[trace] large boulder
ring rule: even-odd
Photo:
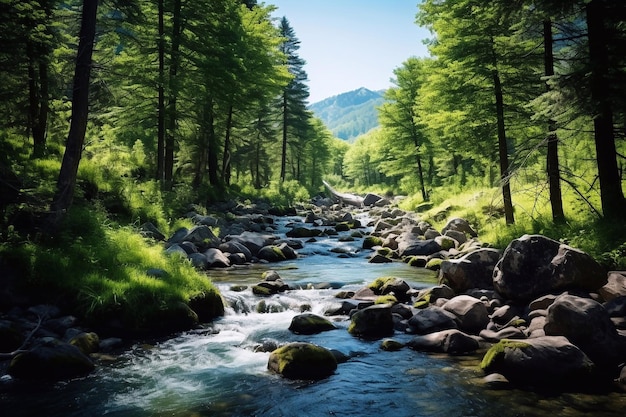
[[[325,378],[333,374],[337,367],[337,362],[332,352],[322,347],[308,343],[290,343],[273,351],[269,358],[268,365],[268,369],[289,379],[310,380],[317,380]]]
[[[309,313],[304,313],[294,317],[289,327],[289,330],[297,334],[310,335],[336,329],[336,326],[332,324],[329,320],[317,315]]]
[[[368,286],[376,295],[384,295],[391,294],[395,295],[396,299],[401,302],[408,301],[410,300],[410,296],[408,293],[411,288],[407,282],[399,278],[393,277],[380,277]]]
[[[83,376],[93,371],[94,365],[90,358],[83,353],[78,347],[55,339],[48,338],[41,341],[40,344],[31,350],[17,355],[12,359],[8,369],[8,373],[15,378],[33,380],[63,380]]]
[[[484,356],[481,366],[486,374],[496,373],[504,375],[511,382],[525,385],[547,387],[554,388],[555,383],[559,386],[585,384],[589,384],[589,377],[593,374],[594,364],[580,349],[561,336],[545,336],[526,340],[502,340],[490,348]]]
[[[220,244],[219,249],[223,252],[234,254],[239,253],[243,254],[248,262],[252,260],[252,254],[246,246],[241,243],[233,240]]]
[[[423,255],[425,256],[434,254],[442,250],[442,248],[434,239],[422,240],[416,238],[412,235],[408,235],[404,234],[398,242],[398,252],[401,257],[410,256]]]
[[[446,234],[449,231],[454,231],[461,232],[472,237],[477,237],[478,235],[476,231],[472,228],[468,221],[462,218],[455,218],[450,220],[449,220],[442,230],[442,234]]]
[[[443,309],[453,314],[456,318],[460,329],[466,332],[477,334],[489,324],[489,315],[486,306],[478,299],[468,295],[459,295],[449,300],[443,305]]]
[[[211,268],[223,268],[230,267],[231,263],[227,256],[219,249],[215,248],[208,248],[204,253],[207,260],[207,266]]]
[[[412,349],[420,351],[445,353],[454,354],[462,354],[476,351],[479,347],[479,343],[475,338],[456,329],[450,329],[419,336],[417,336],[406,344]]]
[[[273,245],[262,247],[257,254],[257,258],[270,262],[278,262],[286,260],[287,258],[279,246]]]
[[[358,311],[352,315],[350,324],[348,330],[352,335],[365,338],[380,338],[389,336],[394,333],[394,322],[390,305],[380,304],[367,307]]]
[[[591,299],[562,293],[549,308],[544,328],[546,335],[563,336],[584,351],[589,358],[597,365],[602,368],[614,368],[626,359],[626,346],[621,341],[608,313],[602,305]]]
[[[595,291],[607,283],[607,274],[599,264],[589,255],[584,252],[541,235],[525,235],[517,239],[513,240],[505,250],[501,259],[495,267],[493,281],[495,289],[505,298],[520,301],[529,301],[542,295],[555,291],[560,291],[573,288]]]
[[[427,308],[419,310],[409,319],[408,324],[410,332],[418,334],[426,334],[445,330],[458,328],[455,315],[447,311],[440,307],[434,306],[430,306]]]
[[[185,241],[193,243],[196,247],[205,249],[211,247],[218,247],[220,243],[220,239],[214,235],[212,231],[208,226],[204,225],[199,225],[194,227],[193,227],[183,239]]]
[[[447,285],[454,290],[457,294],[473,288],[488,289],[493,289],[493,271],[500,258],[500,253],[497,249],[483,248],[469,253],[458,259],[444,260],[441,264],[439,274],[439,283]]]
[[[279,238],[274,235],[250,232],[249,231],[245,231],[237,235],[228,235],[223,239],[227,242],[233,241],[244,245],[250,251],[252,255],[256,255],[261,248],[266,246],[271,245]]]

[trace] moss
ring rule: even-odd
[[[412,257],[407,257],[405,258],[405,262],[414,267],[424,267],[427,263],[427,259],[423,256],[410,256]]]
[[[375,304],[397,304],[398,302],[397,298],[395,296],[391,295],[382,295],[384,296],[380,296],[375,299]]]
[[[269,288],[262,286],[256,285],[252,287],[252,290],[253,294],[261,296],[268,296],[272,295],[272,290]]]
[[[368,286],[371,290],[378,294],[382,291],[383,287],[393,280],[397,279],[394,277],[389,277],[391,276],[387,277],[381,277],[377,278],[371,283]]]
[[[271,246],[272,251],[273,251],[277,258],[282,259],[280,260],[285,260],[287,259],[285,255],[280,247],[273,245],[275,246]]]
[[[376,246],[382,246],[383,242],[381,238],[374,236],[368,236],[364,239],[363,244],[363,249],[370,249]]]
[[[527,343],[515,340],[503,339],[496,344],[491,347],[486,353],[481,362],[480,367],[485,373],[489,373],[493,368],[504,356],[506,349],[523,349],[531,346]]]
[[[414,308],[421,309],[427,308],[430,304],[428,301],[424,300],[417,300],[413,305]]]
[[[428,261],[424,267],[427,269],[435,271],[439,270],[443,261],[443,259],[435,258],[433,258]]]
[[[332,374],[337,367],[337,362],[333,354],[328,350],[319,346],[307,343],[292,343],[279,348],[272,352],[268,365],[269,368],[282,375],[287,378],[296,379],[319,379],[324,378]]]

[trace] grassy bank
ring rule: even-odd
[[[430,222],[439,229],[451,218],[462,217],[468,220],[477,230],[480,240],[500,249],[504,249],[510,241],[524,234],[541,234],[563,242],[580,249],[590,254],[608,269],[626,269],[626,224],[618,224],[601,219],[585,206],[573,192],[563,194],[566,223],[556,225],[552,220],[549,201],[544,190],[516,184],[513,196],[516,223],[512,225],[505,224],[501,199],[501,192],[499,188],[479,188],[462,190],[457,187],[439,189],[431,204],[425,204],[418,194],[407,198],[399,204],[403,209],[420,211],[424,219]]]
[[[181,258],[168,256],[164,253],[162,245],[141,236],[136,228],[112,223],[105,212],[93,205],[82,205],[74,206],[65,220],[60,234],[51,238],[27,239],[22,235],[8,231],[0,246],[0,260],[7,275],[12,277],[12,284],[18,298],[26,297],[29,303],[54,303],[66,311],[84,319],[86,324],[98,327],[112,321],[127,331],[156,330],[163,324],[154,322],[180,309],[181,303],[188,304],[193,300],[203,299],[207,302],[220,303],[218,291],[207,276],[196,271],[188,261]],[[221,309],[216,305],[216,313]]]

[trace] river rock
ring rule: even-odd
[[[78,347],[50,338],[46,338],[39,343],[35,348],[26,352],[16,355],[11,362],[8,369],[8,373],[15,378],[33,380],[63,380],[86,375],[94,370],[94,365],[90,358],[83,354]]]
[[[418,351],[433,352],[453,354],[462,354],[472,352],[479,348],[479,343],[475,338],[462,332],[457,329],[450,329],[419,336],[417,336],[407,343],[410,348]]]
[[[573,288],[578,288],[590,291],[596,291],[607,283],[607,276],[602,267],[589,255],[579,250],[541,235],[526,235],[512,241],[505,250],[501,259],[494,269],[493,283],[496,290],[505,298],[513,300],[528,301],[551,292]]]
[[[489,342],[497,342],[504,339],[526,339],[527,337],[523,330],[517,327],[509,326],[497,331],[486,329],[480,330],[479,336],[483,339]]]
[[[186,235],[187,236],[189,232],[188,228],[183,227],[178,229],[177,229],[167,241],[167,245],[170,246],[178,243],[182,243]]]
[[[182,256],[183,258],[187,258],[188,256],[187,251],[180,246],[180,244],[176,243],[168,247],[164,252],[168,255],[172,255],[177,254],[178,256]]]
[[[201,249],[206,249],[210,247],[218,247],[220,243],[220,239],[214,235],[212,231],[208,226],[203,225],[199,225],[192,228],[189,232],[183,239],[183,241],[187,241],[193,243],[197,247]]]
[[[626,345],[621,341],[608,313],[601,304],[591,299],[562,293],[549,308],[544,328],[546,335],[559,336],[564,336],[583,351],[597,365],[602,368],[611,368],[615,367],[626,359]]]
[[[424,240],[420,240],[411,235],[407,236],[405,233],[398,242],[398,250],[400,257],[422,255],[431,255],[442,250],[441,246],[433,239]]]
[[[154,239],[160,241],[165,241],[165,236],[152,222],[147,222],[142,224],[139,228],[140,234],[145,237]]]
[[[16,324],[11,321],[5,320],[0,320],[0,353],[11,352],[17,349],[21,346],[25,339],[25,337],[20,330]]]
[[[326,378],[333,374],[337,367],[337,362],[332,352],[322,347],[308,343],[290,343],[273,351],[269,358],[268,365],[268,369],[289,379],[312,380],[317,380]]]
[[[271,246],[266,246],[260,249],[257,255],[258,258],[269,262],[278,262],[286,260],[287,258],[279,246],[273,245],[269,245]]]
[[[204,254],[198,253],[190,253],[192,254],[188,254],[188,258],[194,267],[202,270],[207,269],[208,265],[207,258]]]
[[[316,237],[322,234],[322,230],[314,228],[298,227],[294,227],[286,233],[286,236],[292,238],[305,238]]]
[[[336,326],[326,319],[317,315],[308,313],[298,315],[293,318],[289,327],[289,330],[297,334],[310,335],[336,329]]]
[[[485,305],[479,299],[466,295],[460,295],[451,299],[444,304],[443,308],[454,315],[457,319],[459,329],[473,334],[477,334],[489,324],[489,316]]]
[[[491,347],[487,352],[482,360],[481,367],[486,374],[497,373],[504,375],[511,382],[525,385],[547,387],[554,388],[555,384],[560,387],[572,384],[589,384],[589,380],[594,370],[594,364],[580,349],[561,336],[546,336],[522,341],[512,340],[503,340]]]
[[[297,259],[298,255],[297,253],[289,243],[285,242],[278,244],[278,247],[282,252],[286,259],[290,260]]]
[[[608,275],[607,284],[600,288],[599,293],[605,301],[609,301],[615,298],[622,296],[626,296],[626,271],[611,271]]]
[[[417,310],[413,316],[408,320],[409,332],[417,334],[426,334],[436,332],[443,330],[454,329],[458,328],[456,316],[440,307],[434,306],[430,306],[424,309]]]
[[[83,332],[73,337],[68,343],[79,348],[81,352],[87,355],[94,353],[99,351],[100,347],[100,340],[97,334],[93,332]]]
[[[375,255],[371,257],[368,261],[368,263],[377,264],[387,263],[391,263],[392,261],[393,260],[389,258],[380,254],[375,254]]]
[[[442,234],[446,234],[449,231],[454,231],[461,232],[472,237],[477,237],[478,235],[476,231],[472,228],[468,221],[462,218],[455,218],[450,220],[449,220],[442,230]]]
[[[209,248],[204,252],[204,256],[205,256],[207,260],[207,264],[209,268],[223,268],[230,267],[231,263],[227,256],[219,249],[215,248]]]
[[[397,277],[380,277],[368,286],[376,295],[394,294],[398,301],[402,302],[410,300],[410,296],[408,293],[411,288],[407,282]]]
[[[375,205],[382,200],[384,200],[382,196],[375,194],[369,193],[364,197],[363,201],[363,205],[366,207],[373,206]]]
[[[239,243],[243,244],[247,248],[248,248],[252,255],[256,255],[261,248],[273,244],[278,238],[277,236],[269,234],[256,233],[245,231],[237,235],[228,235],[223,239],[227,242],[233,241]]]
[[[394,323],[390,305],[381,304],[368,307],[358,311],[352,315],[350,324],[348,330],[353,336],[368,338],[379,338],[389,336],[394,333]]]
[[[447,285],[451,288],[458,294],[472,288],[489,289],[493,289],[493,271],[500,258],[500,252],[495,249],[486,248],[474,251],[467,254],[458,259],[444,260],[441,264],[439,274],[439,283]]]
[[[252,287],[252,292],[256,295],[267,296],[275,294],[289,290],[289,286],[281,280],[276,280],[274,281],[263,281]]]
[[[240,253],[244,255],[247,262],[250,262],[252,259],[252,254],[250,250],[246,246],[241,243],[234,240],[229,241],[220,244],[219,249],[223,252],[234,254]]]

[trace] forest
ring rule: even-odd
[[[300,42],[287,17],[274,18],[272,4],[242,0],[147,0],[117,1],[0,0],[0,257],[3,270],[21,276],[30,289],[76,292],[82,308],[91,312],[103,299],[122,295],[133,305],[132,291],[120,284],[124,276],[140,281],[135,300],[162,290],[173,299],[192,297],[211,288],[184,264],[170,264],[132,233],[138,225],[149,221],[168,233],[186,221],[180,219],[189,203],[205,207],[222,199],[265,200],[284,208],[323,192],[323,178],[343,190],[405,195],[402,207],[431,214],[443,207],[448,215],[458,211],[480,227],[496,246],[526,232],[549,234],[584,247],[613,267],[624,266],[626,219],[624,183],[626,120],[626,4],[620,0],[531,1],[424,0],[416,9],[416,23],[431,30],[429,58],[408,57],[396,69],[378,114],[381,127],[349,144],[335,137],[309,109],[306,63],[298,54]],[[172,275],[188,281],[167,289],[150,289],[140,270],[149,263],[162,265]],[[72,275],[59,283],[58,275]]]

